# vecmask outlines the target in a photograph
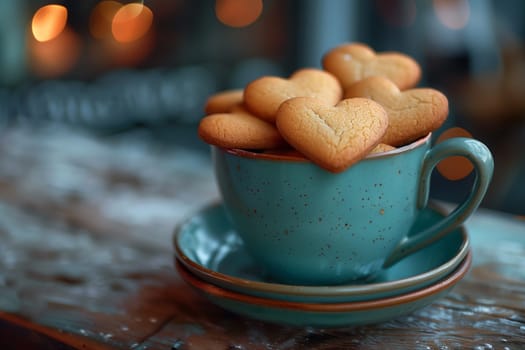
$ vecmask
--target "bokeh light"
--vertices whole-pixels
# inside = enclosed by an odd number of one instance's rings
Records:
[[[129,42],[119,42],[115,40],[105,40],[101,42],[102,51],[113,67],[114,66],[123,66],[132,67],[144,62],[153,51],[156,43],[156,36],[154,31],[148,31],[146,35],[137,40]]]
[[[117,1],[111,0],[103,0],[94,7],[90,15],[89,22],[89,27],[91,35],[98,40],[94,44],[92,54],[98,57],[98,62],[104,62],[110,66],[134,66],[144,61],[152,51],[155,45],[155,41],[156,37],[153,24],[153,11],[142,3],[130,3],[125,5]]]
[[[78,34],[66,26],[59,35],[50,40],[43,42],[38,41],[34,37],[30,37],[27,42],[28,47],[29,65],[34,74],[40,77],[47,78],[54,78],[64,74],[72,70],[75,65],[79,60],[82,47],[82,43]]]
[[[90,32],[92,36],[98,39],[104,39],[112,37],[112,25],[113,19],[118,10],[122,7],[122,4],[119,2],[111,0],[106,0],[98,3],[93,9],[90,15],[89,22],[89,26]]]
[[[245,27],[255,22],[261,15],[263,8],[263,4],[262,0],[216,0],[215,5],[215,10],[216,16],[221,23],[231,27]]]
[[[468,0],[433,0],[433,7],[437,17],[440,22],[446,27],[450,29],[457,30],[464,28],[468,23],[470,16],[470,6]]]
[[[455,181],[460,180],[466,177],[471,173],[473,169],[473,165],[467,158],[460,156],[454,156],[446,158],[437,165],[437,169],[442,176],[449,180]],[[435,143],[439,143],[451,138],[458,137],[463,137],[472,138],[471,133],[464,129],[459,127],[454,127],[444,131],[437,139]]]
[[[143,37],[148,32],[152,25],[153,21],[153,13],[149,7],[140,3],[129,3],[119,8],[115,14],[112,21],[112,30],[113,36],[118,42],[127,43],[135,41]]]
[[[60,5],[50,4],[51,5],[46,5],[38,9],[33,16],[31,27],[34,38],[39,42],[43,42],[51,40],[57,37],[64,29],[67,22],[68,12],[65,7]]]

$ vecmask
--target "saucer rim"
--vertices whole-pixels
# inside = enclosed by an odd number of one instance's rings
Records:
[[[453,231],[460,230],[462,241],[455,255],[444,263],[426,272],[398,280],[358,285],[350,283],[339,285],[294,285],[279,283],[256,281],[230,275],[211,269],[195,261],[185,254],[179,243],[185,228],[193,218],[217,207],[223,207],[220,200],[209,204],[191,215],[176,227],[173,237],[173,242],[175,253],[175,257],[194,273],[198,274],[200,278],[211,280],[225,289],[230,286],[250,290],[261,293],[272,293],[282,295],[302,297],[351,297],[366,294],[373,294],[391,292],[428,282],[437,277],[448,274],[456,268],[467,255],[470,247],[470,238],[464,225],[457,226]],[[446,210],[433,202],[428,204],[428,209],[436,211],[439,215],[446,215]]]
[[[207,295],[226,300],[230,300],[242,303],[275,309],[319,313],[339,313],[361,311],[368,311],[393,307],[412,302],[437,294],[444,291],[449,288],[454,286],[466,276],[472,265],[472,251],[469,249],[468,253],[458,266],[444,278],[429,286],[410,292],[398,295],[371,300],[329,303],[309,302],[292,301],[268,298],[261,297],[238,292],[215,285],[200,278],[179,261],[176,262],[176,269],[179,275],[184,281],[197,290]]]

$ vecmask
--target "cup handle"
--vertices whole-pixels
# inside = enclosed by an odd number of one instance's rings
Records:
[[[447,216],[432,226],[417,234],[404,237],[385,261],[383,267],[389,267],[403,258],[442,237],[464,222],[479,206],[486,192],[493,175],[494,163],[492,155],[486,145],[474,139],[458,137],[450,139],[436,145],[426,153],[423,163],[417,204],[419,209],[426,207],[428,203],[431,174],[436,165],[445,158],[453,156],[464,156],[473,164],[476,175],[472,190],[464,202],[459,205]]]

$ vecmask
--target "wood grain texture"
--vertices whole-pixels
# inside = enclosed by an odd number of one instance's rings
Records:
[[[148,135],[125,134],[103,137],[69,129],[3,129],[0,141],[0,346],[14,348],[97,349],[376,349],[524,349],[525,343],[525,222],[497,213],[481,210],[469,222],[475,263],[470,273],[448,296],[409,316],[381,324],[362,327],[331,329],[297,328],[270,324],[237,316],[214,306],[183,283],[173,268],[172,231],[177,222],[217,197],[209,160],[205,155],[177,145],[167,147]]]

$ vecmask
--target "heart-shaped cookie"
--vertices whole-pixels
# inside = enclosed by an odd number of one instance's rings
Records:
[[[204,108],[206,115],[220,113],[226,113],[230,112],[233,108],[242,103],[243,95],[243,89],[236,89],[234,90],[228,90],[219,92],[209,97],[207,100]]]
[[[283,147],[286,143],[273,123],[269,123],[254,116],[241,107],[234,107],[231,113],[219,113],[206,116],[199,122],[198,133],[201,139],[210,144],[225,148],[262,149],[270,149],[279,147]]]
[[[370,153],[370,154],[374,154],[388,152],[396,149],[396,148],[390,145],[382,143],[379,143],[375,148],[374,147]]]
[[[358,97],[369,98],[381,104],[388,114],[389,122],[389,126],[381,142],[394,146],[402,146],[428,134],[430,132],[440,127],[446,119],[448,115],[448,100],[445,95],[437,90],[429,88],[416,88],[402,91],[391,81],[384,77],[370,77],[354,84],[345,91],[345,98],[351,98]]]
[[[344,90],[358,81],[371,76],[384,76],[392,81],[402,90],[416,86],[420,79],[421,75],[421,69],[418,63],[410,57],[404,54],[397,52],[389,52],[377,53],[372,49],[366,45],[358,43],[352,43],[339,46],[329,51],[323,56],[322,63],[324,69],[338,78]]]
[[[388,126],[388,117],[381,105],[369,99],[361,98],[346,99],[333,106],[315,98],[299,97],[288,100],[281,105],[277,113],[276,120],[277,127],[286,141],[312,161],[322,167],[332,172],[341,172],[367,155],[380,141]]]
[[[343,91],[337,79],[329,73],[318,69],[302,69],[297,71],[288,79],[268,76],[257,79],[248,84],[244,91],[244,102],[249,111],[259,117],[270,122],[274,122],[277,111],[282,102],[294,97],[304,96],[305,97],[314,97],[324,101],[328,104],[334,105],[341,100]]]

